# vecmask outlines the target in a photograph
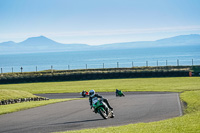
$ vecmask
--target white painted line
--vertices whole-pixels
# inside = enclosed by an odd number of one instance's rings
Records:
[[[179,110],[180,116],[182,116],[183,115],[182,110],[181,104],[180,100],[179,93],[177,93],[177,99]]]

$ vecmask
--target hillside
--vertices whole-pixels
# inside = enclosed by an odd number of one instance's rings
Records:
[[[140,48],[161,47],[185,46],[187,46],[200,45],[200,35],[196,34],[192,34],[190,35],[182,35],[169,38],[162,39],[154,41],[150,41],[130,42],[116,43],[110,44],[106,44],[95,46],[93,46],[85,44],[65,44],[59,43],[48,38],[43,36],[29,38],[24,41],[17,43],[11,41],[0,43],[0,54],[8,54],[25,53],[54,52],[75,51],[99,50],[104,50],[121,49]]]

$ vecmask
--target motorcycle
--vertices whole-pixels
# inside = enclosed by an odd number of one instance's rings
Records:
[[[116,91],[116,97],[119,96],[119,97],[124,96],[125,96],[123,92],[121,90],[117,90],[119,91]]]
[[[99,100],[94,104],[93,105],[94,111],[95,113],[99,113],[104,119],[113,118],[114,118],[114,116],[113,111],[110,110],[105,102],[102,101],[104,100]]]
[[[84,97],[89,96],[89,92],[85,91],[82,91],[80,94]]]

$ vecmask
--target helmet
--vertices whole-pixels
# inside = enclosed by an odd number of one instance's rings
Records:
[[[95,95],[95,91],[94,90],[90,90],[89,93],[90,97],[93,97]]]

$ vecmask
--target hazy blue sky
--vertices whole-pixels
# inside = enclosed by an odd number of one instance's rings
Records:
[[[24,40],[29,37],[38,36],[43,35],[58,42],[65,43],[83,43],[93,45],[118,42],[145,41],[156,40],[162,38],[170,37],[183,34],[200,34],[200,0],[0,0],[0,42],[11,41],[19,42]]]

